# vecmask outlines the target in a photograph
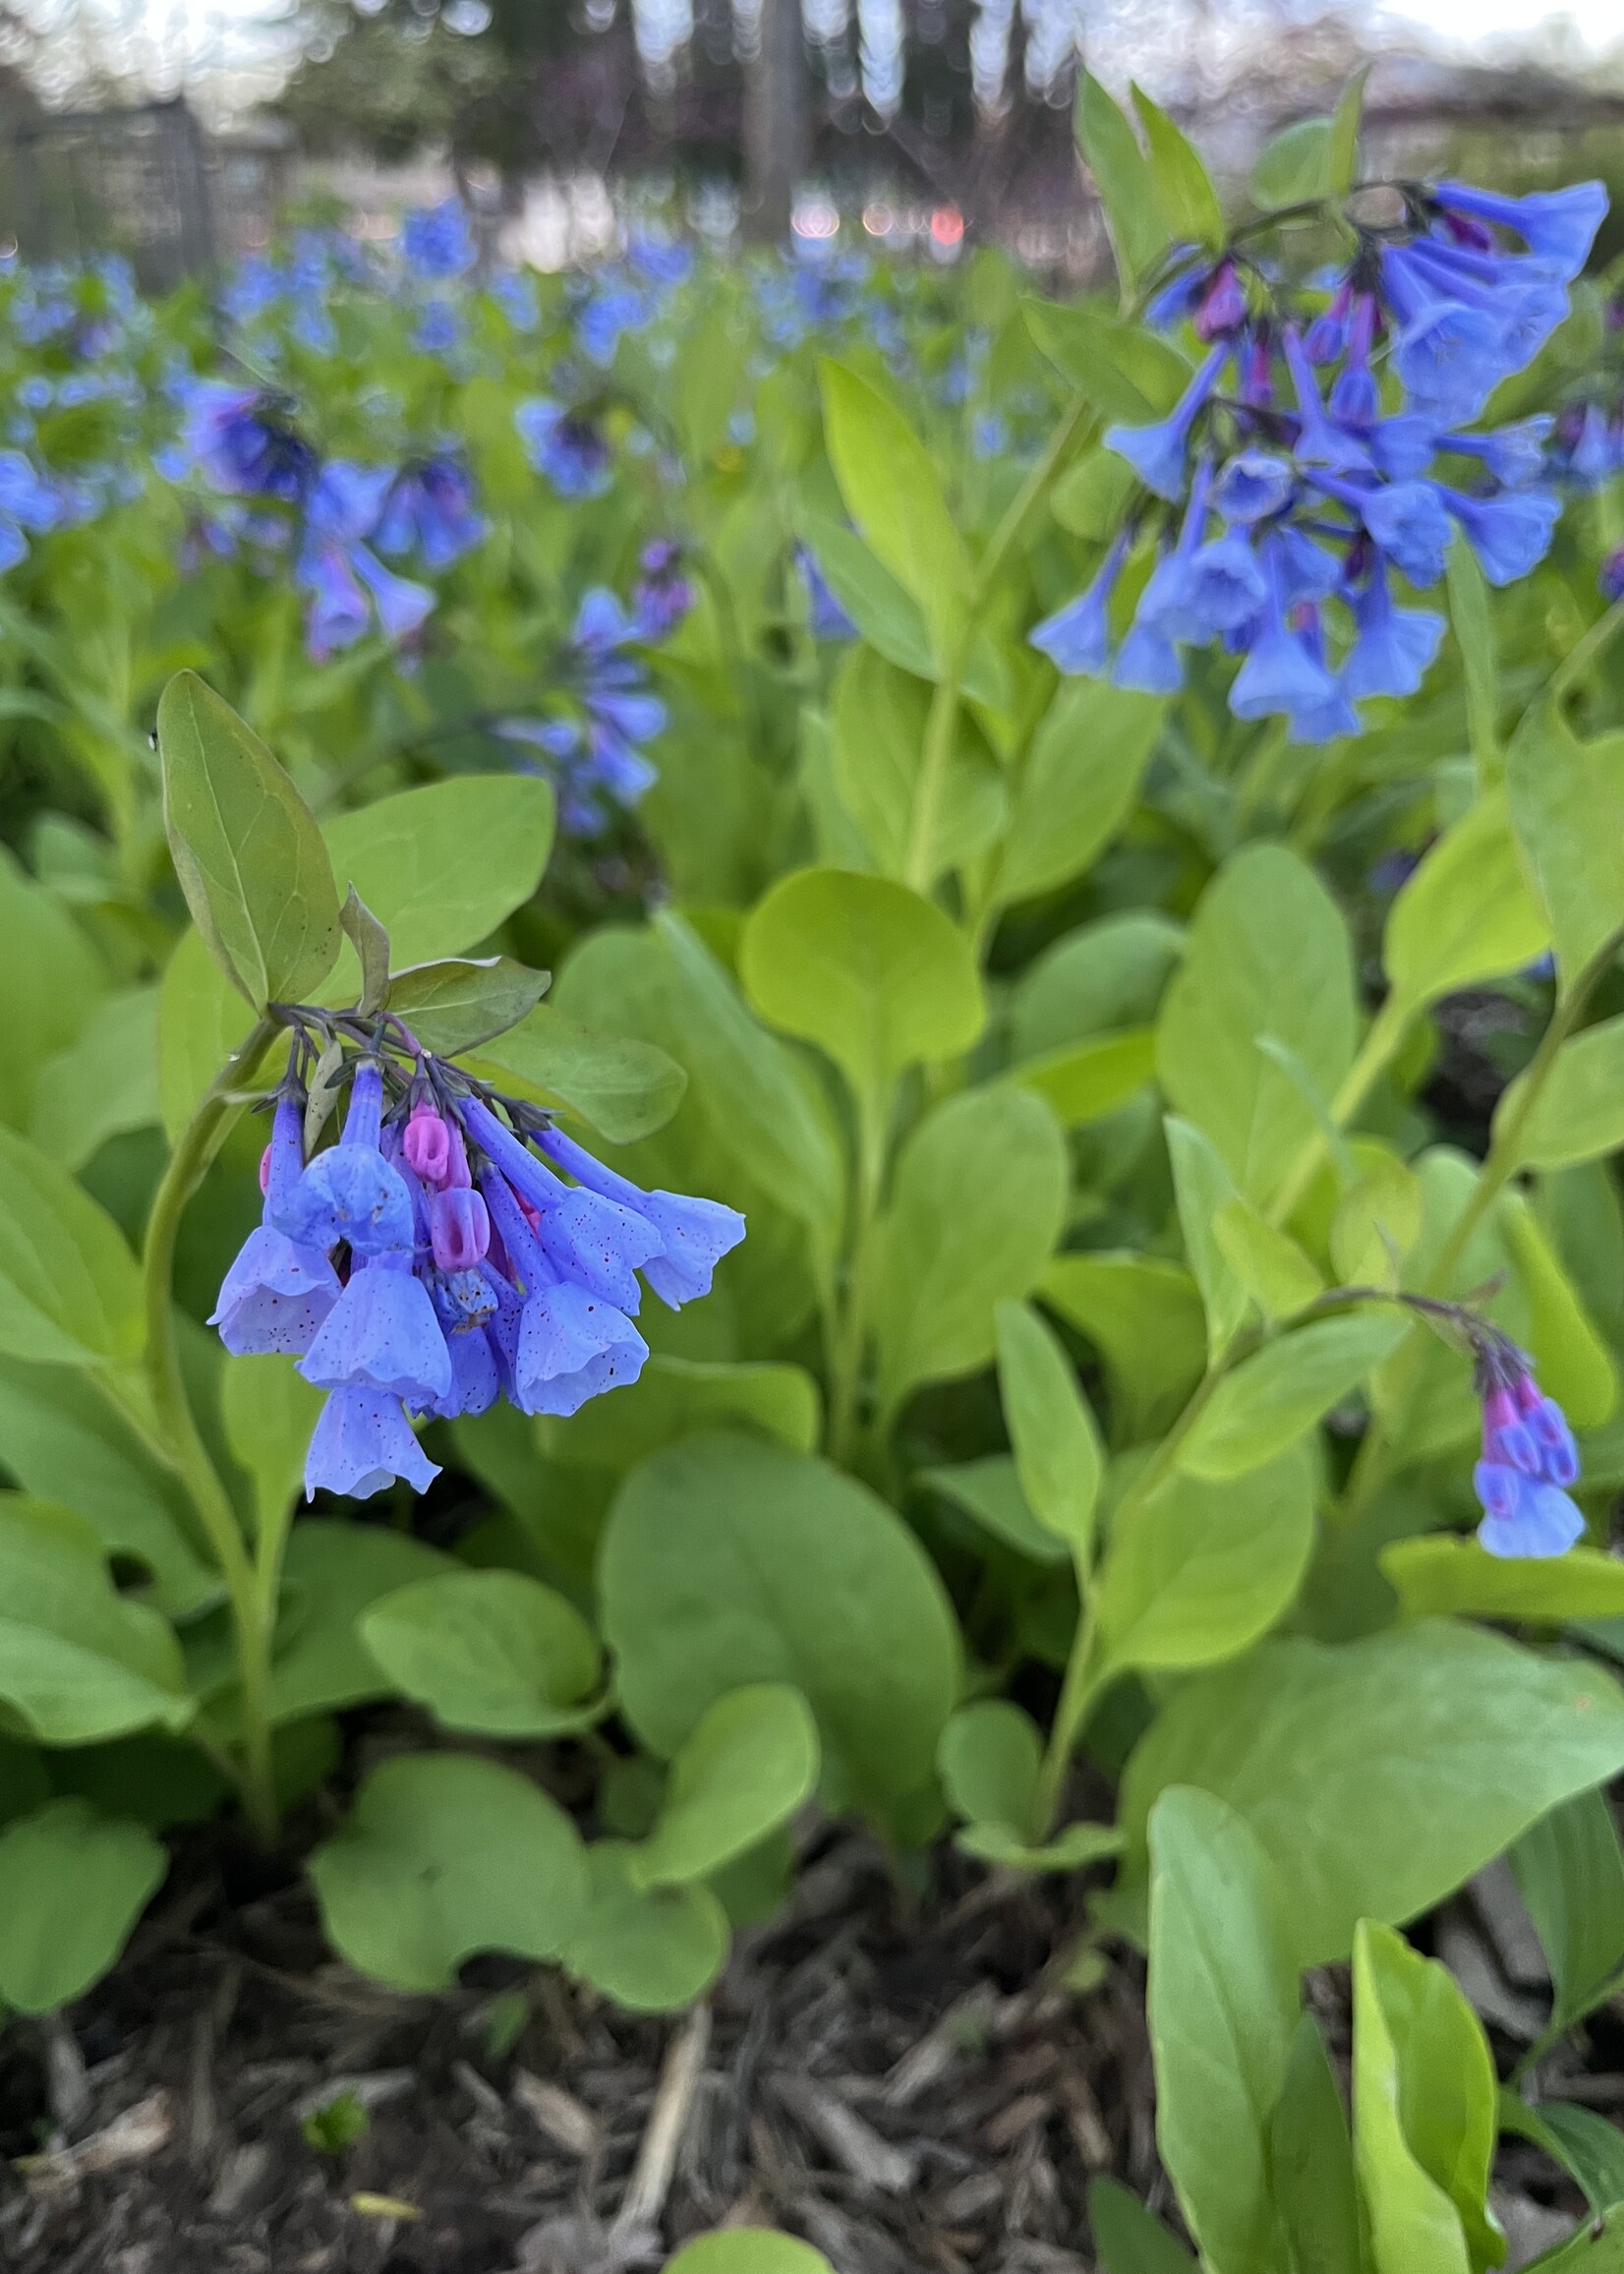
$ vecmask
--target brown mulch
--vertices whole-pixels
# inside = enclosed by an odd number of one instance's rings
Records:
[[[0,2046],[0,2263],[12,2274],[605,2274],[656,2267],[686,2237],[725,2222],[779,2226],[818,2244],[841,2274],[1086,2274],[1084,2194],[1091,2175],[1108,2169],[1161,2205],[1140,1969],[1122,1959],[1085,1995],[1061,1979],[1082,1923],[1077,1883],[1005,1881],[948,1855],[925,1895],[902,1890],[864,1836],[827,1831],[785,1913],[739,1936],[726,1975],[693,2015],[631,2018],[552,1975],[493,1962],[467,1969],[481,1984],[435,2000],[391,1995],[330,1963],[300,1881],[231,1902],[208,1843],[188,1854],[119,1969],[57,2024],[12,2023]],[[364,2135],[338,2155],[309,2146],[300,2120],[346,2089],[369,2110]]]

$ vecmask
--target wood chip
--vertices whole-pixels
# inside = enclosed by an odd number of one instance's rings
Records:
[[[996,2151],[1004,2150],[1044,2123],[1053,2105],[1047,2094],[1031,2093],[1022,2096],[1008,2105],[984,2128],[983,2136],[989,2146]]]
[[[416,2070],[402,2068],[375,2071],[332,2075],[307,2091],[293,2104],[293,2114],[301,2123],[347,2094],[364,2109],[371,2110],[402,2097],[413,2090],[418,2081]]]
[[[514,2070],[509,2095],[547,2138],[570,2155],[584,2159],[597,2151],[601,2128],[592,2113],[568,2091],[522,2069]]]
[[[919,2153],[896,2147],[885,2139],[822,2083],[808,2076],[778,2072],[769,2079],[775,2096],[841,2170],[864,2187],[888,2194],[903,2194],[912,2188],[919,2169]]]
[[[923,2095],[960,2061],[986,2041],[992,2018],[1002,2002],[994,1985],[984,1982],[956,2002],[918,2042],[897,2063],[885,2080],[884,2096],[889,2106],[904,2107]]]
[[[146,2160],[168,2145],[174,2127],[173,2095],[162,2087],[125,2111],[102,2129],[74,2146],[33,2157],[17,2159],[16,2166],[31,2184],[49,2187]]]
[[[711,2009],[702,2003],[687,2016],[667,2046],[655,2103],[641,2140],[633,2171],[611,2230],[611,2239],[623,2240],[654,2228],[664,2207],[711,2037]]]

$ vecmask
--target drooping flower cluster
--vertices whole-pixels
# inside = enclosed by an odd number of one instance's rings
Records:
[[[1577,1481],[1581,1465],[1572,1432],[1559,1405],[1540,1391],[1528,1357],[1504,1338],[1479,1330],[1474,1380],[1482,1405],[1482,1450],[1474,1472],[1474,1488],[1484,1512],[1477,1537],[1488,1552],[1500,1557],[1548,1557],[1562,1554],[1584,1535],[1585,1517],[1566,1489]]]
[[[436,603],[435,590],[386,568],[379,552],[434,572],[444,570],[484,538],[490,525],[477,510],[473,482],[460,458],[448,449],[394,465],[368,466],[335,457],[323,463],[293,423],[291,404],[259,389],[203,379],[185,384],[185,449],[165,459],[165,470],[179,480],[195,467],[233,506],[209,515],[199,534],[206,549],[224,554],[241,538],[272,552],[291,550],[294,580],[306,599],[306,646],[317,661],[357,642],[375,622],[387,639],[398,642],[418,631]]]
[[[1177,407],[1160,422],[1110,427],[1104,442],[1133,469],[1139,488],[1093,584],[1030,634],[1063,671],[1109,675],[1121,686],[1167,694],[1183,684],[1182,647],[1219,646],[1243,659],[1228,697],[1238,718],[1285,717],[1293,739],[1313,743],[1361,731],[1360,698],[1415,694],[1443,635],[1439,614],[1399,605],[1393,588],[1436,586],[1457,529],[1495,586],[1523,577],[1546,552],[1561,503],[1539,481],[1547,419],[1469,433],[1499,381],[1526,367],[1568,311],[1568,285],[1582,268],[1607,202],[1599,183],[1519,200],[1447,183],[1405,191],[1403,221],[1389,228],[1356,224],[1360,249],[1311,321],[1293,316],[1263,269],[1236,251],[1213,266],[1192,260],[1152,303],[1152,320],[1189,322],[1206,353]],[[1127,565],[1154,530],[1156,556],[1119,642],[1112,600]],[[1501,250],[1496,230],[1521,237],[1523,252]]]
[[[418,1441],[412,1419],[477,1416],[504,1396],[524,1414],[569,1416],[595,1395],[636,1379],[648,1350],[632,1321],[641,1306],[638,1276],[672,1309],[709,1291],[716,1263],[744,1237],[744,1218],[720,1202],[639,1188],[608,1169],[535,1109],[496,1097],[449,1064],[418,1050],[394,1021],[377,1049],[357,1056],[340,1141],[304,1158],[305,1088],[295,1075],[281,1090],[261,1170],[263,1216],[227,1272],[211,1321],[232,1354],[285,1353],[327,1398],[311,1438],[305,1487],[367,1498],[396,1477],[422,1491],[437,1472]],[[296,1067],[310,1057],[309,1034],[332,1029],[326,1015],[292,1010]]]
[[[520,403],[514,410],[514,423],[533,470],[544,476],[559,498],[576,501],[604,495],[611,483],[611,463],[609,445],[595,420],[570,411],[560,402],[550,397],[531,397]]]
[[[665,729],[667,706],[649,690],[644,663],[631,649],[654,637],[646,593],[632,615],[609,588],[595,587],[583,597],[555,676],[559,707],[549,717],[506,717],[495,722],[493,730],[503,739],[537,755],[528,762],[555,781],[562,823],[574,836],[601,836],[614,807],[633,808],[659,775],[641,748]],[[676,563],[662,551],[662,575],[670,575]]]

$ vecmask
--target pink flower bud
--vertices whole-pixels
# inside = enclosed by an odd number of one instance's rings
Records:
[[[406,1128],[403,1148],[407,1163],[423,1182],[437,1190],[446,1184],[451,1160],[451,1133],[448,1125],[434,1106],[426,1101],[414,1108]]]

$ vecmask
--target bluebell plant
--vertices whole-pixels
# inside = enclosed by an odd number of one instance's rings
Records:
[[[744,1238],[744,1217],[721,1202],[638,1187],[608,1168],[534,1106],[496,1093],[449,1061],[424,1051],[398,1018],[370,1020],[290,1005],[276,1014],[292,1029],[293,1049],[261,1168],[264,1213],[227,1272],[211,1319],[232,1354],[284,1354],[327,1396],[309,1445],[305,1487],[367,1498],[397,1477],[421,1492],[436,1474],[412,1422],[482,1414],[501,1397],[528,1415],[570,1416],[591,1398],[636,1379],[648,1351],[634,1324],[644,1283],[672,1310],[709,1292],[716,1263]],[[349,1101],[338,1141],[306,1158],[307,1073],[335,1035],[347,1054]]]
[[[1284,717],[1291,739],[1315,743],[1361,731],[1359,701],[1416,693],[1443,636],[1443,616],[1409,605],[1405,594],[1438,585],[1457,530],[1496,587],[1525,576],[1545,554],[1561,505],[1542,479],[1547,418],[1475,430],[1497,384],[1526,367],[1562,319],[1607,202],[1597,182],[1520,201],[1446,183],[1402,186],[1400,218],[1379,224],[1345,214],[1356,247],[1349,262],[1300,305],[1269,266],[1238,244],[1215,262],[1187,251],[1150,304],[1151,321],[1191,330],[1202,356],[1177,406],[1158,422],[1111,425],[1103,439],[1137,479],[1121,531],[1087,590],[1036,627],[1030,638],[1065,672],[1107,674],[1124,687],[1168,694],[1184,683],[1183,648],[1217,647],[1241,659],[1228,698],[1238,718]],[[1119,628],[1116,590],[1147,542],[1152,555],[1130,621]]]
[[[633,808],[659,776],[643,748],[666,728],[667,706],[649,690],[646,669],[635,648],[663,636],[674,623],[673,608],[691,605],[691,590],[680,574],[675,554],[662,545],[650,549],[631,613],[609,588],[595,586],[583,597],[553,675],[556,707],[546,717],[509,716],[494,721],[493,732],[526,753],[525,763],[549,775],[558,789],[560,819],[574,835],[601,836],[613,809]]]
[[[1580,1457],[1570,1428],[1559,1404],[1539,1390],[1530,1359],[1507,1338],[1478,1326],[1474,1381],[1482,1407],[1482,1453],[1474,1470],[1474,1489],[1484,1511],[1477,1536],[1486,1550],[1499,1557],[1546,1557],[1562,1554],[1585,1534],[1585,1517],[1568,1492],[1580,1476]]]

